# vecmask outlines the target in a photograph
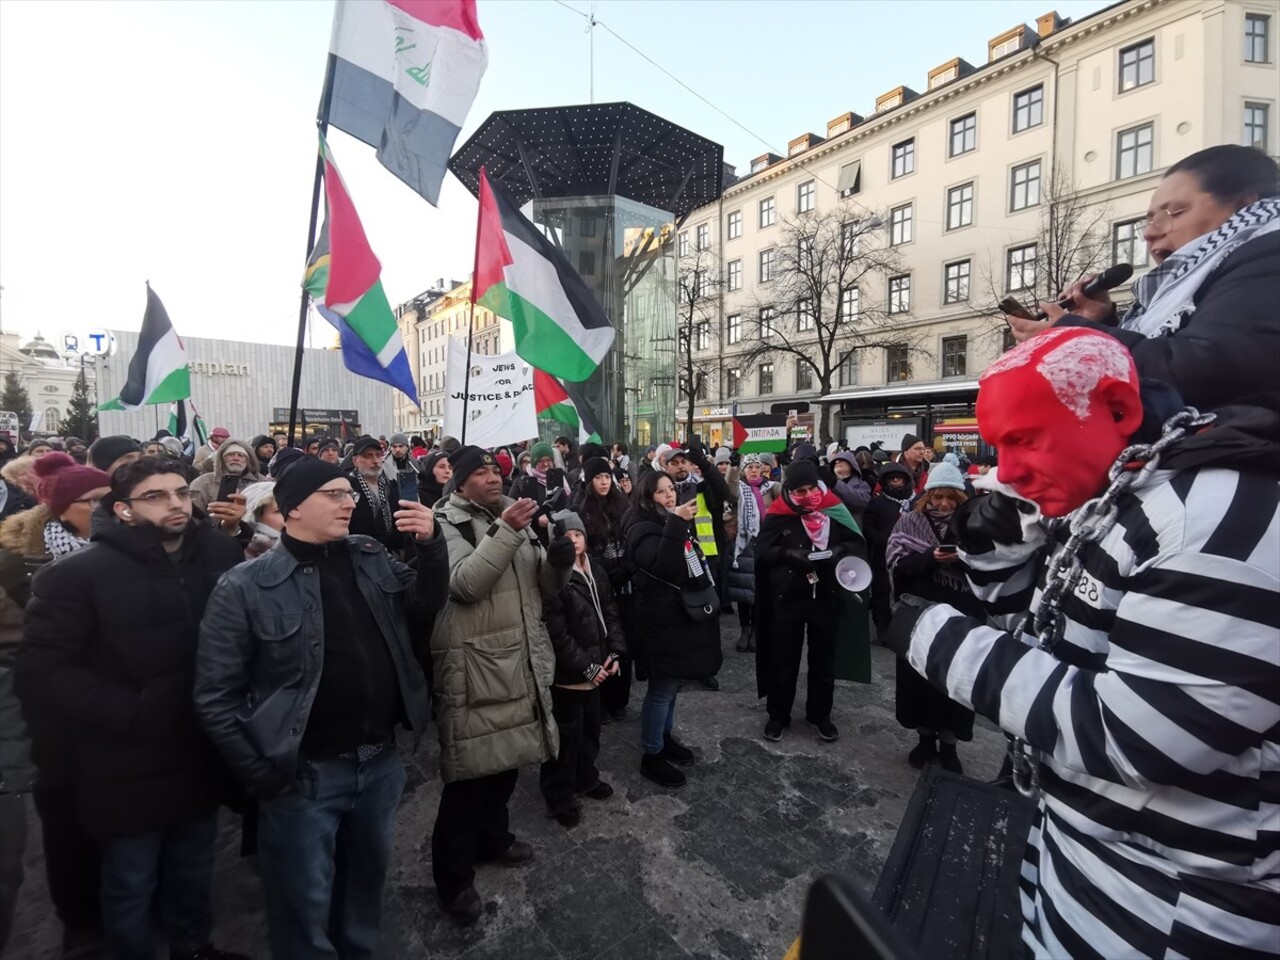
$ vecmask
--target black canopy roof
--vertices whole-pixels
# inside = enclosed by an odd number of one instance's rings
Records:
[[[484,166],[490,181],[521,205],[534,198],[605,195],[615,194],[673,213],[678,221],[689,211],[719,197],[722,187],[723,147],[628,102],[619,102],[494,112],[450,160],[449,167],[474,195],[479,191],[479,169]]]

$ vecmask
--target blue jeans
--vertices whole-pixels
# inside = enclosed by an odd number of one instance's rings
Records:
[[[216,812],[206,816],[142,835],[109,839],[102,841],[101,899],[107,954],[114,960],[154,959],[152,905],[158,887],[160,920],[168,935],[171,956],[194,952],[209,943],[212,925],[211,904],[212,874],[217,827]]]
[[[273,957],[294,959],[371,957],[375,955],[383,904],[383,892],[394,832],[395,816],[406,780],[405,767],[395,747],[390,746],[364,763],[352,758],[302,762],[293,789],[260,805],[259,846],[266,891],[266,907]]]
[[[665,735],[671,733],[679,682],[676,678],[650,677],[640,713],[640,720],[642,745],[646,753],[655,754],[662,752],[665,744]]]

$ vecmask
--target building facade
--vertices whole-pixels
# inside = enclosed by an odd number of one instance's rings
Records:
[[[210,429],[224,425],[235,438],[247,440],[258,434],[287,430],[295,348],[288,346],[184,337],[191,375],[191,403]],[[390,390],[380,382],[357,376],[346,369],[340,349],[305,349],[300,394],[300,420],[304,434],[354,437],[364,431],[375,435],[393,433],[393,407]],[[103,411],[98,415],[101,435],[124,434],[141,439],[149,438],[168,424],[169,410],[167,404],[122,411]],[[127,377],[129,361],[137,350],[138,332],[113,331],[117,348],[111,356],[97,358],[98,394],[103,400],[118,395]]]
[[[877,98],[869,116],[846,112],[827,123],[825,136],[806,134],[790,142],[787,157],[765,154],[715,202],[692,211],[676,238],[682,263],[705,250],[720,280],[705,287],[709,335],[698,331],[687,339],[694,360],[711,371],[698,395],[694,430],[708,436],[727,433],[730,409],[751,412],[831,413],[815,434],[857,443],[888,437],[891,450],[908,430],[952,447],[976,447],[973,413],[977,375],[1011,343],[994,304],[1008,294],[1028,304],[1051,297],[1064,284],[1116,262],[1132,262],[1138,275],[1150,266],[1142,235],[1149,197],[1168,166],[1201,148],[1220,143],[1244,143],[1280,155],[1276,126],[1278,75],[1275,35],[1280,8],[1273,0],[1125,0],[1072,24],[1049,12],[1031,26],[1017,23],[989,40],[987,63],[976,67],[957,57],[928,72],[920,92],[897,84]],[[858,281],[834,293],[826,314],[846,331],[821,335],[805,302],[777,303],[781,268],[813,262],[803,232],[833,218],[886,267],[853,272]],[[820,358],[824,339],[837,348],[826,385],[805,356]]]
[[[0,335],[0,376],[14,372],[30,398],[36,433],[57,434],[62,430],[75,384],[83,367],[90,398],[94,396],[99,358],[91,354],[77,355],[61,351],[39,334],[28,341],[11,332]],[[19,425],[24,439],[32,432],[32,421]]]

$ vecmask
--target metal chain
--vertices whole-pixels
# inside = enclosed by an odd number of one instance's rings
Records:
[[[1069,536],[1051,557],[1039,601],[1035,609],[1023,617],[1013,632],[1014,638],[1021,640],[1030,628],[1035,634],[1038,647],[1052,654],[1065,632],[1065,617],[1061,605],[1077,588],[1085,572],[1081,556],[1086,545],[1102,540],[1113,527],[1118,515],[1117,503],[1124,492],[1143,487],[1154,473],[1165,450],[1193,430],[1211,423],[1217,416],[1212,413],[1201,414],[1196,408],[1187,407],[1162,424],[1160,439],[1151,444],[1134,444],[1124,449],[1108,470],[1109,485],[1101,495],[1087,502],[1068,517],[1053,521],[1051,537],[1066,527]],[[1020,738],[1014,738],[1010,745],[1013,783],[1020,793],[1033,799],[1039,796],[1039,752]]]

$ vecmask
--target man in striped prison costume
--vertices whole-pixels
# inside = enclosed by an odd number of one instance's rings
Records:
[[[1163,385],[1142,384],[1125,348],[1101,333],[1062,328],[1033,338],[999,359],[983,376],[977,411],[981,433],[1000,453],[996,492],[970,500],[955,524],[972,585],[991,616],[984,624],[946,605],[902,609],[890,637],[916,670],[1016,738],[1022,775],[1039,786],[1039,813],[1027,845],[1021,885],[1025,940],[1035,957],[1259,957],[1280,955],[1280,414],[1260,406],[1223,408],[1207,426],[1187,415],[1184,430],[1144,424],[1143,398]],[[1128,446],[1166,437],[1153,469],[1140,469],[1152,452]],[[1085,504],[1105,493],[1116,512],[1095,516]],[[1070,579],[1073,556],[1083,567]]]

